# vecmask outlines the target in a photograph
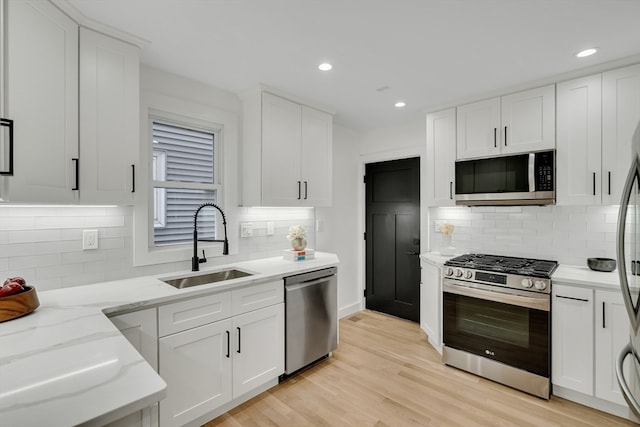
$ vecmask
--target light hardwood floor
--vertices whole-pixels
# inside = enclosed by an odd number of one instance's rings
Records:
[[[279,385],[208,423],[205,427],[224,426],[439,426],[598,426],[638,426],[632,422],[553,396],[549,402],[442,364],[438,353],[428,344],[426,337],[417,324],[370,311],[364,311],[340,320],[340,344],[332,357],[288,379]]]

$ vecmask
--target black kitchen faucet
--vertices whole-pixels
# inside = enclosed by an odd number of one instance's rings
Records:
[[[223,242],[223,255],[229,255],[229,245],[227,237],[226,217],[223,211],[220,207],[213,203],[208,202],[203,204],[195,211],[194,218],[193,244],[192,271],[199,271],[199,264],[207,261],[206,256],[203,249],[203,258],[199,258],[197,244],[198,240],[197,222],[199,213],[202,209],[208,206],[216,208],[220,213],[222,217],[224,230],[224,240],[208,239],[200,239],[200,241],[207,242]]]

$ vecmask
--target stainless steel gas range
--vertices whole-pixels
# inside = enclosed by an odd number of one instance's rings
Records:
[[[453,258],[446,262],[443,271],[443,362],[447,364],[526,392],[548,400],[550,392],[550,333],[551,329],[550,304],[551,276],[557,266],[557,262],[553,261],[478,254],[470,254]]]

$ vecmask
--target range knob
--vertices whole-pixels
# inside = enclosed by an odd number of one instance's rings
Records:
[[[464,277],[467,279],[471,279],[473,276],[473,272],[469,270],[466,270],[464,273]]]
[[[525,279],[522,279],[521,283],[524,288],[530,288],[534,285],[533,284],[532,280],[528,278],[523,278]]]
[[[543,281],[538,280],[534,282],[536,283],[534,284],[536,289],[541,291],[545,289],[546,287],[546,283]]]
[[[455,276],[458,277],[462,277],[463,273],[464,272],[460,269],[455,269]]]
[[[453,268],[451,267],[447,267],[444,272],[444,275],[447,276],[452,276],[453,274]]]

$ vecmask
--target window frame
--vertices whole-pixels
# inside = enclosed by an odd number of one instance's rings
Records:
[[[192,242],[154,246],[154,223],[153,196],[155,188],[152,176],[153,158],[152,126],[154,121],[214,133],[214,183],[217,203],[225,212],[228,230],[237,230],[238,224],[236,217],[238,178],[237,171],[238,113],[222,110],[195,100],[191,101],[151,92],[143,92],[141,98],[141,109],[142,121],[147,126],[142,126],[140,150],[142,183],[140,187],[148,189],[137,198],[134,210],[134,266],[139,266],[175,262],[183,262],[190,266],[193,248]],[[199,251],[206,250],[207,258],[214,258],[222,256],[222,243],[210,242],[198,242]],[[230,244],[230,254],[237,254],[237,237],[231,231],[228,236]],[[176,184],[181,188],[194,189],[194,183],[181,182]],[[222,216],[216,211],[216,224],[222,224]],[[216,235],[222,239],[222,227],[217,227]]]

